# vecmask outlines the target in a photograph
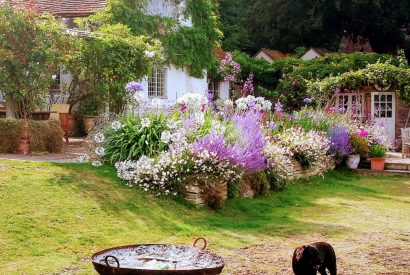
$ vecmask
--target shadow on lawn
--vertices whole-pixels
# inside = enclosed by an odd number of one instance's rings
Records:
[[[186,235],[194,233],[208,235],[218,230],[226,230],[241,233],[255,233],[286,236],[290,234],[305,233],[314,231],[320,233],[353,231],[353,228],[321,222],[303,221],[305,215],[312,217],[329,214],[335,211],[343,211],[343,205],[337,205],[330,207],[316,202],[319,200],[337,198],[358,201],[368,199],[386,200],[388,196],[401,196],[408,195],[398,191],[405,189],[408,184],[405,180],[394,179],[394,188],[388,188],[392,178],[367,178],[357,175],[345,170],[328,172],[324,178],[316,177],[309,180],[300,180],[290,185],[287,189],[280,192],[272,192],[266,196],[253,199],[236,199],[228,201],[225,208],[216,211],[208,209],[197,209],[180,199],[162,199],[151,197],[140,191],[126,187],[123,182],[116,178],[114,169],[107,167],[95,169],[87,165],[71,164],[55,164],[56,166],[63,167],[68,174],[53,180],[53,184],[67,185],[79,192],[98,201],[102,210],[109,215],[114,215],[119,219],[129,219],[131,214],[137,218],[146,220],[150,225],[159,227],[163,232]]]

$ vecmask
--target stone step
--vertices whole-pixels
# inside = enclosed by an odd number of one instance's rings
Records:
[[[385,169],[388,170],[393,170],[398,171],[396,170],[403,171],[409,171],[410,169],[410,164],[394,162],[395,161],[386,161],[385,165]]]
[[[358,170],[354,170],[357,174],[365,176],[397,176],[410,177],[410,171],[396,170],[389,170],[377,171],[365,169],[356,169]]]

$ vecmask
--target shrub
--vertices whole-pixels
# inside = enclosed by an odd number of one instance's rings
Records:
[[[0,119],[0,152],[3,153],[15,153],[19,146],[21,138],[22,130],[22,125],[20,120],[13,119],[9,118],[5,118],[7,119]]]
[[[359,136],[355,134],[351,135],[350,136],[350,143],[352,147],[352,154],[357,154],[361,156],[363,156],[367,155],[370,151],[369,144],[366,138],[364,137]]]
[[[29,120],[28,122],[30,130],[29,138],[30,142],[30,150],[33,152],[43,152],[58,153],[62,151],[64,133],[58,120],[38,121],[33,120]]]
[[[0,152],[11,153],[15,153],[19,146],[24,122],[27,121],[29,128],[29,132],[30,150],[33,152],[45,152],[56,153],[61,152],[63,145],[63,141],[64,133],[61,128],[59,121],[55,120],[42,121],[26,120],[20,120],[9,118],[0,120]]]
[[[370,157],[375,158],[384,158],[386,155],[386,149],[381,145],[377,144],[370,147]]]

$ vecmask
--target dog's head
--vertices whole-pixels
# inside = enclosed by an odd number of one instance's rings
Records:
[[[308,246],[304,245],[305,246],[298,247],[295,251],[295,260],[307,268],[311,268],[315,270],[318,270],[322,264],[323,263],[320,257],[319,251],[316,247],[309,245]]]

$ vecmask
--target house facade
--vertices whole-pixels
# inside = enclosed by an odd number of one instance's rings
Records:
[[[405,128],[410,126],[409,116],[410,112],[410,107],[405,105],[397,95],[395,91],[389,87],[384,88],[372,86],[368,86],[354,91],[350,91],[346,90],[336,95],[335,107],[343,111],[349,111],[354,118],[360,120],[373,121],[378,124],[382,125],[386,128],[391,144],[397,147],[401,147],[401,128]]]
[[[253,57],[256,59],[261,59],[265,60],[270,63],[271,63],[277,60],[287,57],[288,55],[280,51],[263,48]]]
[[[206,94],[209,88],[215,89],[214,91],[222,98],[229,98],[229,85],[225,83],[210,83],[213,81],[207,78],[207,73],[205,70],[202,78],[197,78],[190,76],[188,72],[183,68],[179,68],[171,64],[160,68],[155,68],[152,73],[141,80],[145,88],[144,94],[147,101],[156,98],[160,98],[169,105],[174,104],[178,98],[187,93],[193,93]],[[46,12],[50,13],[65,24],[68,32],[75,27],[74,19],[88,16],[104,8],[107,4],[107,0],[38,0],[32,3],[30,1],[0,0],[0,3],[6,3],[14,5],[24,3],[32,7],[41,12]],[[149,15],[167,17],[178,20],[181,25],[187,27],[192,27],[192,19],[185,16],[186,2],[183,0],[179,1],[165,0],[148,0],[145,9],[145,13]],[[68,98],[67,92],[73,77],[62,68],[55,72],[53,76],[54,82],[51,95],[46,99],[47,105],[46,109],[50,108],[51,104],[60,103],[66,103]]]
[[[300,58],[303,60],[309,60],[322,57],[330,53],[328,50],[321,48],[311,48]]]

